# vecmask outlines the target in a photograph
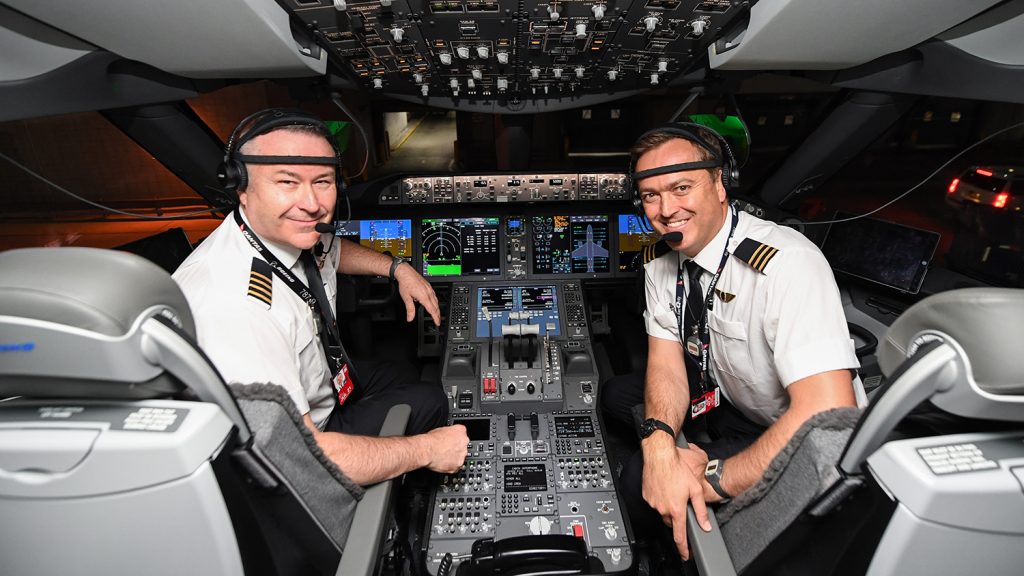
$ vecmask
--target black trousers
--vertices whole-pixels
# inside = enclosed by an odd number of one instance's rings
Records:
[[[335,407],[325,426],[326,431],[372,436],[378,435],[384,420],[391,407],[398,404],[409,404],[412,409],[406,435],[420,434],[447,423],[448,405],[447,397],[438,385],[421,382],[413,366],[401,361],[360,360],[355,363],[358,377],[356,392],[340,407]]]
[[[750,421],[723,397],[721,406],[702,416],[697,422],[691,422],[688,417],[683,428],[684,435],[695,438],[697,432],[706,432],[711,442],[696,442],[708,455],[709,459],[727,458],[750,446],[765,431],[765,427]],[[633,527],[639,537],[652,537],[651,527],[663,527],[660,515],[645,502],[642,495],[643,452],[638,450],[628,460],[621,473],[619,486]],[[634,373],[615,377],[607,381],[602,388],[601,404],[606,417],[627,425],[632,429],[636,429],[633,416],[633,407],[643,402],[644,374]]]

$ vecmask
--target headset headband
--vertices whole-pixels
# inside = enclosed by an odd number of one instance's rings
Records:
[[[646,178],[661,175],[679,172],[696,170],[700,169],[715,168],[722,166],[722,162],[717,159],[674,164],[653,168],[637,172],[633,175],[633,179],[636,183]]]
[[[308,165],[325,165],[334,166],[338,164],[338,159],[334,157],[302,156],[279,156],[249,155],[235,154],[235,159],[248,164],[285,164]]]

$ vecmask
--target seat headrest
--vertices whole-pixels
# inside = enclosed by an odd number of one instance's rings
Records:
[[[1011,395],[1024,394],[1024,354],[1020,353],[1024,337],[1024,290],[1004,288],[966,288],[939,293],[918,302],[905,311],[890,327],[878,352],[879,365],[886,376],[890,376],[906,360],[908,351],[914,347],[917,335],[924,331],[941,333],[954,340],[965,351],[975,381],[982,390],[994,394]]]
[[[164,270],[145,259],[126,252],[89,248],[63,247],[18,249],[0,253],[0,315],[36,319],[65,325],[115,337],[126,334],[141,314],[159,305],[174,312],[173,322],[195,339],[195,324],[185,298],[178,286]]]

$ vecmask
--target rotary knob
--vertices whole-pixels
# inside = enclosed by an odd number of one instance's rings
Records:
[[[643,21],[644,24],[648,33],[654,32],[659,22],[658,16],[651,14],[644,18]]]
[[[459,57],[463,59],[470,59],[470,52],[469,47],[465,46],[460,46],[456,48],[456,52]]]
[[[496,55],[497,59],[500,64],[507,64],[509,60],[509,55],[507,51],[499,51]]]
[[[452,57],[451,53],[447,52],[442,52],[438,55],[440,60],[443,65],[452,65]]]
[[[471,72],[472,77],[477,80],[483,79],[482,78],[482,71],[479,69],[473,69]]]
[[[396,43],[402,42],[404,35],[404,30],[400,27],[396,25],[390,29],[391,36]]]
[[[575,73],[577,78],[579,79],[583,79],[585,71],[585,69],[583,66],[579,66],[575,68]]]
[[[606,6],[603,4],[594,4],[592,7],[592,11],[594,15],[595,20],[599,21],[603,19],[606,11]]]
[[[490,54],[488,46],[478,46],[476,50],[477,52],[477,56],[482,59],[488,59]]]

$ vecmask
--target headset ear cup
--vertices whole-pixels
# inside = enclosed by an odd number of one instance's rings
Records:
[[[241,190],[245,189],[247,182],[245,167],[235,159],[230,159],[225,162],[221,163],[217,172],[218,179],[224,190],[230,193],[236,193]]]

